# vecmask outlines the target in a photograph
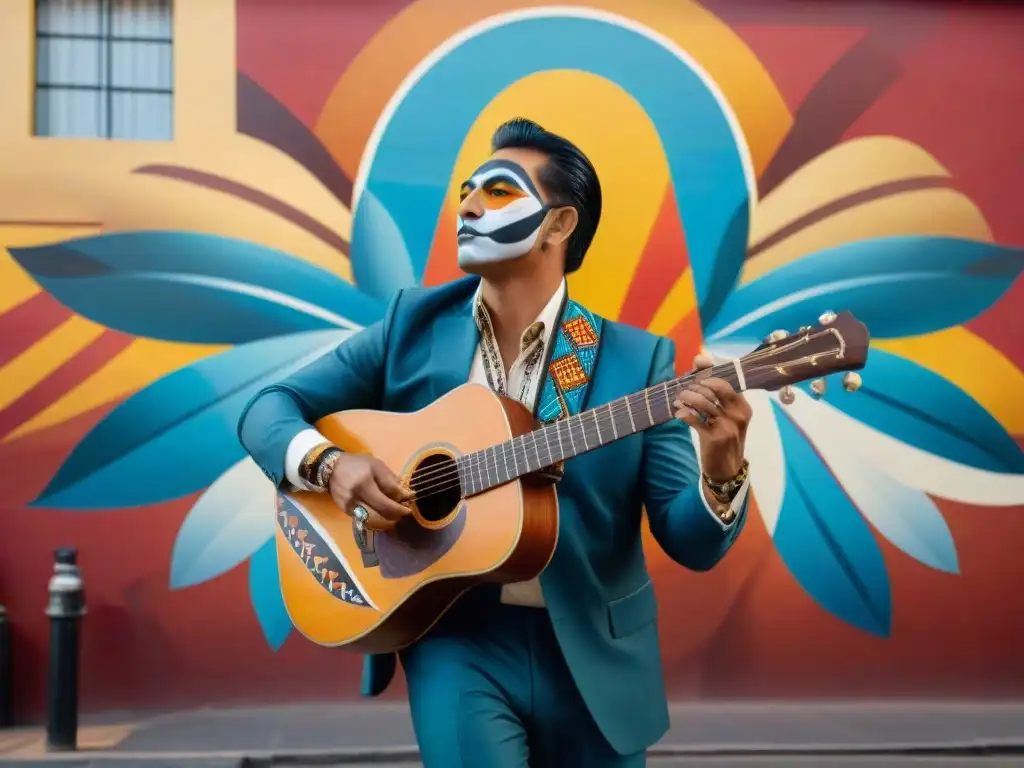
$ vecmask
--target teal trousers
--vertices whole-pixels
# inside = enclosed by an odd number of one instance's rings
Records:
[[[412,718],[424,768],[640,768],[646,764],[645,752],[622,756],[614,751],[600,732],[579,693],[564,660],[546,610],[500,604],[498,588],[481,587],[464,597],[423,640],[399,654],[407,679]]]

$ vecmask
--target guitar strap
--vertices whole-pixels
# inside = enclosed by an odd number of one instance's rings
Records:
[[[546,376],[542,385],[536,415],[541,422],[550,423],[579,413],[582,409],[593,373],[600,343],[602,320],[598,317],[571,299],[567,299],[553,343]]]
[[[591,381],[600,343],[602,324],[601,319],[571,299],[567,299],[561,316],[561,320],[553,341],[545,378],[541,387],[536,413],[537,419],[545,425],[577,414],[582,410]],[[560,464],[546,473],[557,479],[561,476],[562,468]]]

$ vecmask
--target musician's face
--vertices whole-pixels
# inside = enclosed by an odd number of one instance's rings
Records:
[[[539,153],[519,150],[502,150],[484,163],[461,185],[458,221],[458,259],[460,267],[470,272],[490,264],[519,258],[530,252],[537,244],[550,208],[542,198],[534,175],[547,159]]]

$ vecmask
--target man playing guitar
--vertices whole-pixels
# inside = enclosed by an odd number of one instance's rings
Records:
[[[557,487],[562,528],[554,556],[538,580],[470,590],[424,637],[400,653],[423,762],[427,768],[626,767],[645,765],[645,750],[665,733],[669,724],[656,629],[656,604],[641,546],[641,517],[645,507],[653,537],[671,558],[693,570],[708,570],[722,558],[745,523],[748,490],[744,443],[752,409],[727,381],[712,376],[684,387],[673,404],[677,418],[568,462]],[[478,382],[529,407],[545,422],[579,413],[586,396],[590,407],[675,377],[672,341],[597,317],[568,298],[565,276],[580,268],[601,219],[601,189],[593,165],[575,145],[527,120],[517,118],[499,127],[492,139],[493,154],[462,184],[457,236],[459,265],[471,276],[439,288],[400,290],[383,319],[288,379],[259,393],[244,410],[238,432],[245,448],[279,487],[328,492],[344,514],[395,521],[409,514],[410,493],[387,466],[372,456],[342,453],[310,425],[332,412],[365,408],[409,412],[467,381]],[[363,691],[375,696],[387,686],[395,670],[395,654],[368,656]],[[700,464],[691,441],[690,427],[699,435]],[[439,344],[425,329],[443,328]],[[694,367],[707,368],[712,361],[698,357]]]

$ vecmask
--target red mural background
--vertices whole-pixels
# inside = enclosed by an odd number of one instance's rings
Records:
[[[670,694],[674,698],[1011,697],[1024,691],[1024,615],[1016,600],[1024,572],[1015,548],[1024,538],[1021,508],[980,509],[939,501],[960,551],[961,575],[934,572],[882,542],[896,607],[890,639],[874,638],[825,613],[799,588],[778,557],[757,515],[721,566],[708,574],[673,573],[658,579],[664,657]],[[198,705],[355,697],[360,657],[314,646],[293,634],[278,653],[268,648],[250,607],[244,567],[188,590],[168,591],[170,550],[193,497],[142,510],[66,512],[28,507],[72,447],[111,409],[104,408],[0,446],[5,492],[0,508],[0,598],[11,614],[15,637],[17,710],[25,717],[39,715],[43,702],[48,628],[43,613],[53,547],[67,543],[77,545],[90,599],[83,640],[83,709],[163,709]],[[981,208],[998,243],[1024,246],[1024,203],[1017,188],[1024,172],[1024,14],[1011,4],[957,3],[721,2],[704,4],[733,27],[770,73],[795,117],[794,128],[761,180],[762,194],[803,162],[840,140],[876,134],[898,135],[923,147],[951,172],[955,185]],[[369,38],[407,2],[395,0],[338,3],[312,0],[238,0],[237,67],[312,128],[337,78]],[[1021,281],[971,327],[1024,369],[1023,285]],[[39,331],[26,320],[0,341],[0,356],[5,360]],[[74,366],[96,365],[78,356],[54,374],[57,390],[79,376]],[[22,419],[38,405],[18,399],[0,419]],[[400,681],[386,696],[404,696]],[[97,346],[91,353],[99,359],[110,353]]]

